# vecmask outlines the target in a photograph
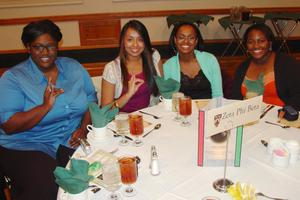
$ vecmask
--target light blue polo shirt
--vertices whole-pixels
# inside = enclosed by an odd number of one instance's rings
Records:
[[[58,57],[56,63],[59,72],[55,87],[64,89],[64,93],[58,96],[53,107],[36,126],[29,130],[22,132],[8,135],[0,128],[0,145],[8,149],[25,150],[33,150],[42,151],[55,158],[57,149],[60,144],[69,146],[68,142],[72,134],[80,125],[83,115],[88,110],[88,102],[97,102],[96,92],[91,79],[88,73],[80,63],[73,59],[62,57]],[[13,115],[18,112],[22,112],[27,111],[43,103],[44,93],[47,83],[47,79],[30,57],[29,59],[17,65],[4,73],[0,79],[0,124],[4,123]]]

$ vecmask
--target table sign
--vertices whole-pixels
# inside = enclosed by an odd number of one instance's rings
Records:
[[[253,98],[241,101],[236,101],[226,105],[216,108],[205,110],[206,109],[199,110],[198,137],[198,166],[223,166],[224,164],[226,147],[226,131],[232,129],[231,133],[228,138],[228,164],[236,167],[240,166],[241,155],[242,145],[243,129],[243,125],[252,122],[259,120],[261,112],[262,100],[262,96],[258,96]]]

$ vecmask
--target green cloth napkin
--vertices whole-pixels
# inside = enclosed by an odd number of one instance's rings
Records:
[[[92,102],[87,106],[89,106],[90,116],[91,114],[92,123],[95,128],[100,128],[104,127],[111,121],[112,121],[119,111],[119,109],[117,108],[111,109],[112,105],[110,104],[102,108],[99,108],[98,104]]]
[[[175,80],[170,78],[166,80],[163,78],[158,76],[154,76],[154,78],[160,93],[165,99],[172,99],[172,94],[179,91],[180,87],[180,83]]]
[[[62,167],[58,167],[54,170],[54,174],[56,178],[55,180],[58,185],[67,192],[71,194],[77,194],[87,189],[89,185],[89,181],[93,180],[93,176],[89,176],[88,174],[89,164],[87,161],[83,160],[71,159],[71,162],[70,169],[67,169]]]

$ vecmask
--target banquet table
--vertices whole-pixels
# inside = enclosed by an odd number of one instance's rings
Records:
[[[214,196],[224,200],[232,199],[228,193],[220,193],[213,188],[212,184],[216,179],[223,178],[224,166],[214,167],[197,167],[198,130],[198,109],[193,102],[193,111],[190,117],[191,126],[185,127],[181,126],[179,122],[174,121],[175,113],[170,111],[166,111],[162,104],[144,109],[144,111],[161,116],[159,120],[147,115],[143,115],[144,120],[153,123],[149,127],[145,128],[145,132],[151,129],[155,124],[160,123],[162,124],[161,128],[150,133],[147,137],[143,138],[144,145],[140,147],[128,146],[118,146],[118,151],[113,154],[119,156],[131,154],[139,156],[141,159],[139,166],[139,176],[137,181],[134,185],[137,190],[137,195],[133,197],[128,197],[122,196],[122,199],[135,200],[200,200],[206,196]],[[300,189],[300,161],[298,160],[295,164],[291,164],[286,168],[279,168],[272,165],[270,156],[267,152],[266,147],[261,144],[262,139],[267,141],[272,137],[278,137],[285,140],[293,139],[300,142],[300,131],[296,128],[283,128],[265,123],[265,120],[273,122],[277,121],[277,108],[275,107],[266,114],[260,121],[255,124],[244,127],[241,161],[241,167],[227,167],[227,178],[234,182],[248,183],[253,185],[258,191],[270,196],[292,200],[299,199]],[[155,145],[158,155],[161,173],[156,176],[152,176],[149,169],[151,146]],[[89,191],[89,197],[91,200],[96,199],[106,199],[109,193],[104,189],[101,190],[95,194]],[[60,188],[57,199],[68,199],[66,193]],[[81,154],[83,153],[79,147],[74,156]],[[257,199],[264,199],[264,197],[257,197]],[[121,193],[121,189],[117,192]]]

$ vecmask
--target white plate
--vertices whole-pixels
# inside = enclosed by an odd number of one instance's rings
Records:
[[[69,197],[69,193],[65,192],[61,189],[60,188],[59,193],[57,197],[57,200],[69,200],[70,198]],[[89,189],[88,191],[88,199],[92,199],[91,198],[93,194]]]

